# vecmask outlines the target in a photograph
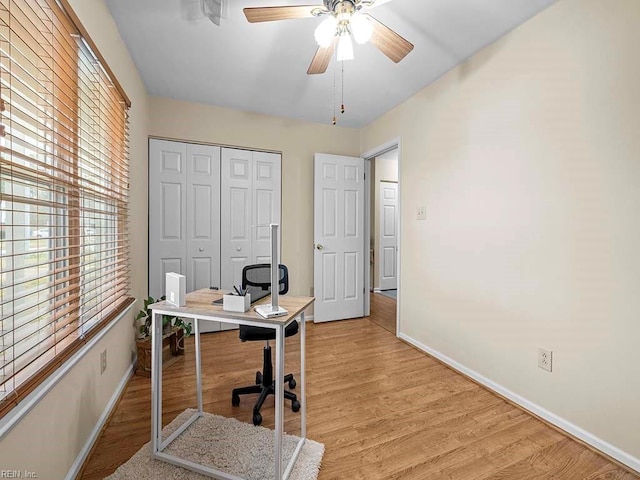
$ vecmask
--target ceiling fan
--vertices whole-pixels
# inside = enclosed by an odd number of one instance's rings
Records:
[[[337,43],[337,57],[339,61],[353,59],[353,47],[351,36],[360,44],[369,41],[390,59],[396,63],[400,62],[414,47],[410,42],[371,16],[360,11],[386,3],[391,0],[323,0],[323,6],[311,5],[256,7],[244,8],[245,17],[251,23],[311,17],[327,16],[316,28],[314,35],[319,46],[307,71],[308,74],[320,74],[325,72],[332,57]]]

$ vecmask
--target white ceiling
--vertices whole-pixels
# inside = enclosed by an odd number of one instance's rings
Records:
[[[310,18],[251,24],[246,21],[242,9],[249,6],[321,4],[322,0],[228,0],[227,16],[218,27],[203,16],[195,20],[186,18],[189,11],[183,6],[194,0],[105,0],[139,70],[149,94],[159,96],[329,124],[333,115],[333,86],[335,73],[337,110],[340,104],[341,76],[339,65],[334,59],[325,74],[310,76],[305,73],[317,47],[312,33],[321,19]],[[478,51],[552,4],[556,0],[393,0],[368,12],[414,44],[414,49],[400,64],[395,64],[370,44],[354,45],[355,59],[344,63],[344,100],[346,111],[342,116],[338,111],[338,126],[363,127],[411,96]]]

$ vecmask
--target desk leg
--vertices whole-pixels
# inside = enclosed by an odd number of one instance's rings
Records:
[[[162,325],[161,316],[156,314],[152,309],[152,359],[151,363],[152,385],[152,404],[151,419],[152,441],[152,458],[160,451],[162,423]]]
[[[305,315],[303,311],[300,316],[300,379],[299,400],[301,404],[301,437],[306,439],[306,401],[305,380],[306,334],[305,328],[306,326]]]
[[[193,321],[194,325],[194,333],[195,353],[196,371],[197,393],[197,399],[198,411],[201,416],[203,412],[202,383],[201,360],[201,346],[200,342],[199,321],[196,317]]]
[[[282,477],[282,449],[284,418],[283,406],[284,404],[284,339],[285,327],[279,324],[276,328],[276,361],[275,384],[275,479],[280,480]]]

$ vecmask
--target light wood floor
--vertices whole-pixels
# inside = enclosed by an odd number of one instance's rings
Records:
[[[379,293],[371,293],[370,297],[371,299],[371,310],[372,314],[369,318],[372,322],[390,332],[395,336],[396,330],[396,300],[385,296]]]
[[[503,479],[516,480],[539,479],[613,479],[636,480],[640,478],[624,470],[406,344],[375,323],[385,323],[379,316],[395,313],[395,301],[381,295],[372,295],[372,317],[307,326],[308,437],[326,444],[320,479]],[[236,331],[203,335],[204,386],[205,410],[250,422],[253,398],[243,398],[240,407],[231,407],[230,389],[250,383],[261,363],[261,342],[239,343]],[[110,474],[150,439],[150,379],[134,376],[88,461],[81,479],[98,479]],[[193,344],[189,341],[185,358],[164,371],[164,425],[186,408],[194,405]],[[298,353],[295,337],[288,339],[286,359],[288,372],[296,369],[295,357]],[[269,399],[263,412],[265,427],[273,426],[273,399]],[[285,407],[287,432],[294,433],[298,416]]]

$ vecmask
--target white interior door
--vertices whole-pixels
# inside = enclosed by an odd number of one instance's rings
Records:
[[[380,251],[378,256],[379,260],[380,290],[397,289],[397,233],[398,217],[397,213],[398,209],[398,189],[397,183],[380,181],[380,206],[379,219]]]
[[[316,299],[314,306],[314,321],[319,322],[360,317],[364,312],[364,260],[365,256],[364,227],[364,162],[363,158],[339,156],[324,154],[314,154],[314,291]]]
[[[155,139],[150,141],[149,160],[149,295],[157,299],[165,293],[165,278],[167,271],[186,275],[186,190],[187,164],[186,144]]]

